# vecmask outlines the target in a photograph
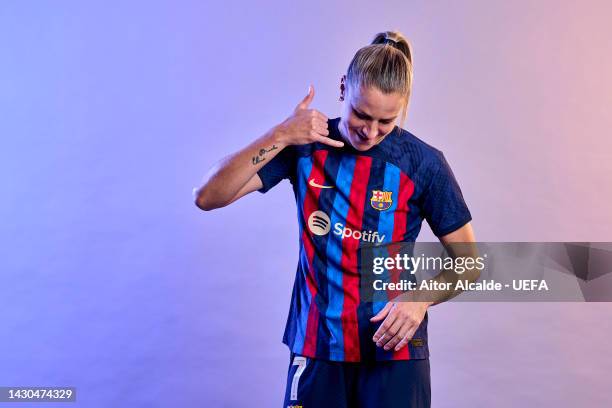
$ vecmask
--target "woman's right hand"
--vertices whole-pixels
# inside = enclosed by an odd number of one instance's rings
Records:
[[[341,141],[329,138],[328,123],[327,125],[328,117],[315,109],[309,109],[308,107],[314,97],[314,87],[310,84],[308,94],[297,106],[292,115],[279,125],[277,126],[276,130],[281,141],[288,145],[300,145],[318,142],[326,144],[335,147],[341,147],[345,144]]]

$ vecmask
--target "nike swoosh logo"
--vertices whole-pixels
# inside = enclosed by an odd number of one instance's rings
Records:
[[[314,178],[313,178],[309,180],[309,185],[313,187],[325,189],[323,188],[332,188],[335,186],[328,186],[317,184],[314,180]]]

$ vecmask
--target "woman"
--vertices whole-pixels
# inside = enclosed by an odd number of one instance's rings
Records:
[[[307,96],[299,103],[291,116],[243,149],[221,161],[210,171],[203,186],[196,191],[196,205],[204,211],[222,207],[255,190],[265,193],[284,178],[291,180],[296,199],[300,232],[300,254],[290,309],[283,339],[291,350],[284,406],[317,407],[430,407],[430,379],[427,337],[427,309],[438,301],[404,302],[369,302],[360,298],[360,248],[369,243],[415,242],[424,218],[442,243],[474,241],[470,214],[454,176],[442,153],[395,124],[405,122],[412,83],[412,54],[407,40],[398,32],[377,33],[371,44],[357,51],[340,83],[341,117],[331,119],[309,106],[314,97],[314,89],[309,87]]]

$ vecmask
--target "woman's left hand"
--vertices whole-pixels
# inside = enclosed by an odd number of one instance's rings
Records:
[[[373,341],[380,347],[384,347],[384,350],[389,350],[393,348],[397,351],[404,347],[413,336],[423,319],[428,307],[431,305],[431,302],[423,302],[403,301],[395,302],[390,300],[380,312],[370,319],[371,322],[377,322],[384,319],[383,323],[379,327],[373,337]]]

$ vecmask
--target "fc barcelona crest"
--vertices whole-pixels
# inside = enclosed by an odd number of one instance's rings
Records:
[[[392,204],[392,191],[388,191],[372,190],[372,196],[370,202],[372,207],[377,210],[382,211],[386,210],[390,208]]]

